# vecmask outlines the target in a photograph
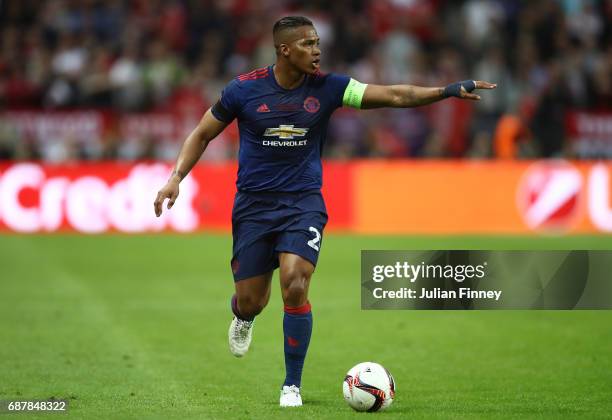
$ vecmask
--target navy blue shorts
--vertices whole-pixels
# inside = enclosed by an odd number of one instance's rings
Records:
[[[296,254],[316,265],[322,241],[322,234],[328,218],[323,197],[318,189],[299,193],[280,193],[266,192],[256,193],[238,192],[235,197],[232,215],[233,253],[231,266],[235,281],[266,273],[279,267],[278,253],[285,252]]]

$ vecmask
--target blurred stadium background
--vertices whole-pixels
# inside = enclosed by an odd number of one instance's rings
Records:
[[[325,155],[333,169],[328,169],[326,187],[332,221],[329,228],[359,233],[529,233],[541,228],[578,233],[598,233],[612,230],[608,201],[608,167],[604,162],[612,156],[612,1],[606,0],[471,1],[409,0],[319,2],[285,1],[99,1],[91,0],[23,1],[0,2],[0,167],[4,184],[0,227],[17,231],[124,231],[228,229],[238,138],[235,123],[212,143],[191,180],[185,183],[183,203],[165,223],[148,216],[150,196],[162,183],[170,166],[150,165],[150,161],[172,163],[183,140],[227,82],[240,73],[274,62],[270,27],[279,16],[300,13],[312,17],[322,38],[324,70],[344,73],[364,82],[440,85],[469,77],[497,82],[500,86],[477,103],[452,99],[416,109],[363,111],[339,109],[330,123]],[[563,158],[584,163],[533,165],[534,159]],[[395,200],[386,200],[382,184],[394,191]],[[448,203],[453,203],[454,218],[448,215]],[[15,165],[26,160],[35,165]]]
[[[234,189],[238,135],[235,123],[213,142],[192,174],[182,182],[178,204],[158,220],[151,207],[156,192],[165,182],[182,141],[231,78],[250,69],[274,63],[270,29],[277,17],[300,13],[313,19],[322,40],[322,70],[344,73],[366,83],[407,83],[431,86],[469,78],[489,80],[500,86],[477,103],[452,99],[416,109],[363,111],[339,109],[331,119],[325,155],[325,194],[330,216],[319,267],[311,290],[317,325],[304,382],[311,405],[296,417],[349,417],[340,396],[340,380],[353,363],[374,358],[388,367],[398,380],[398,401],[391,409],[398,417],[443,418],[608,417],[611,410],[610,312],[362,312],[359,307],[359,257],[362,249],[612,249],[611,159],[612,155],[612,0],[388,0],[374,1],[132,0],[1,0],[0,5],[0,319],[0,399],[68,397],[80,417],[270,418],[284,414],[276,409],[277,383],[282,374],[278,292],[258,321],[253,354],[237,362],[226,351],[228,300],[233,288],[230,273],[230,214]]]
[[[321,36],[324,70],[343,73],[367,83],[408,83],[431,86],[469,78],[496,81],[500,87],[477,104],[449,100],[427,108],[362,112],[340,109],[332,119],[326,153],[329,158],[379,157],[509,158],[522,157],[611,157],[610,110],[612,99],[612,3],[608,0],[484,0],[320,1],[184,0],[180,1],[10,0],[1,2],[0,97],[1,114],[0,157],[4,159],[39,159],[50,162],[85,159],[173,159],[183,137],[208,106],[216,101],[224,84],[240,73],[274,62],[270,27],[279,16],[300,13],[312,17]],[[235,157],[237,131],[229,130],[206,157],[215,160]],[[584,128],[574,119],[587,119]]]

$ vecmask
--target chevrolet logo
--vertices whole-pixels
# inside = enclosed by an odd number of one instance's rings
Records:
[[[295,128],[294,125],[281,125],[277,128],[267,128],[264,133],[264,136],[274,136],[280,139],[292,139],[295,137],[304,137],[309,130],[306,128]]]

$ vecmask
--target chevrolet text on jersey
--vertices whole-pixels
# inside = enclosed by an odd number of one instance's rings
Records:
[[[300,141],[292,140],[287,141],[267,140],[263,140],[262,144],[265,146],[284,147],[288,147],[303,146],[307,145],[307,140],[298,140]]]

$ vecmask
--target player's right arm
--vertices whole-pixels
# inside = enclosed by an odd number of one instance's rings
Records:
[[[160,189],[154,202],[154,208],[157,218],[161,215],[164,201],[168,199],[167,209],[171,209],[179,194],[179,183],[191,170],[197,162],[210,142],[226,128],[229,123],[221,121],[215,117],[210,108],[204,115],[196,127],[187,138],[183,144],[179,154],[173,171],[169,179],[164,187]]]

